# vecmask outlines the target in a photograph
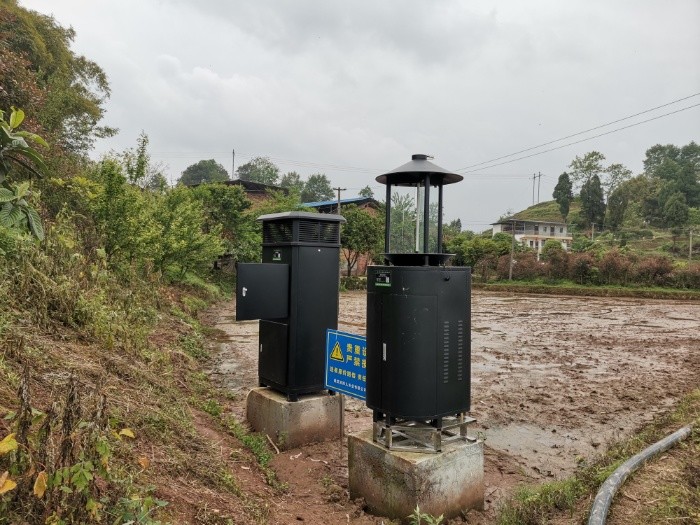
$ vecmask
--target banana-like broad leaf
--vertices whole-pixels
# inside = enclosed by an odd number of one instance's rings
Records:
[[[21,124],[25,117],[23,110],[15,108],[16,107],[11,107],[12,110],[9,123],[11,128],[14,129],[18,127]]]
[[[0,203],[5,203],[10,202],[15,199],[15,194],[11,190],[4,188],[0,188]]]
[[[29,227],[34,235],[38,240],[43,241],[44,239],[44,231],[42,223],[40,218],[37,212],[32,208],[27,206],[23,208],[28,220]]]

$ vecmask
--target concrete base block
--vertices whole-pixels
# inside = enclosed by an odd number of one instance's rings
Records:
[[[340,395],[331,396],[326,393],[305,395],[300,395],[298,401],[292,402],[288,401],[285,395],[268,388],[261,387],[250,390],[246,402],[246,418],[255,431],[267,434],[281,450],[293,449],[306,444],[339,438],[340,428]]]
[[[348,439],[349,469],[349,490],[351,499],[364,498],[369,510],[374,514],[404,521],[418,505],[422,511],[435,516],[443,514],[446,518],[455,517],[464,509],[483,509],[484,497],[484,464],[483,443],[457,442],[444,445],[442,452],[436,454],[392,451],[372,441],[372,431],[351,434]]]

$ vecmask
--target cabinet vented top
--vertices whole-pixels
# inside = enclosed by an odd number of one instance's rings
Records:
[[[272,214],[263,215],[256,219],[263,223],[263,246],[302,245],[313,245],[340,246],[340,224],[346,222],[345,218],[340,215],[303,212],[283,212]]]

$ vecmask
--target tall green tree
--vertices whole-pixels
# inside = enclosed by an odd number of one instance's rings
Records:
[[[220,228],[227,254],[231,254],[236,261],[249,261],[257,259],[259,240],[256,236],[256,220],[248,214],[252,204],[241,187],[216,183],[200,185],[191,189],[192,194],[201,204],[205,215],[204,232],[212,232]]]
[[[617,187],[608,198],[607,205],[607,219],[606,221],[607,227],[614,231],[618,231],[623,224],[628,203],[628,195],[624,187]]]
[[[576,156],[569,166],[570,170],[569,177],[574,187],[581,187],[595,175],[600,178],[604,173],[605,169],[603,163],[606,158],[602,153],[595,151],[591,151],[582,157]]]
[[[255,157],[247,163],[240,166],[236,171],[240,179],[270,185],[277,185],[279,178],[279,168],[266,157]]]
[[[682,193],[678,192],[672,195],[666,200],[663,211],[663,217],[666,227],[673,229],[680,229],[688,223],[689,215],[689,208],[686,203],[685,197]]]
[[[87,154],[96,139],[113,135],[117,130],[98,125],[105,113],[104,104],[111,93],[105,72],[95,63],[73,52],[70,48],[75,36],[73,29],[60,26],[54,18],[23,8],[14,0],[4,0],[0,5],[0,34],[3,44],[0,51],[0,107],[21,106],[35,118],[38,127],[30,127],[31,131],[43,133],[53,145],[71,153]]]
[[[304,188],[304,182],[298,173],[294,171],[285,174],[281,179],[279,184],[281,188],[286,188],[293,192],[297,192],[300,196]]]
[[[351,275],[359,260],[363,255],[369,258],[380,249],[383,233],[383,226],[381,218],[369,212],[354,205],[349,205],[344,208],[342,213],[346,220],[341,232],[341,251],[347,263],[347,276]]]
[[[315,202],[329,200],[333,199],[334,195],[333,189],[329,180],[325,174],[312,174],[305,183],[301,196],[302,202]]]
[[[630,179],[632,175],[632,171],[627,168],[624,165],[617,163],[609,165],[605,170],[605,178],[601,181],[604,191],[606,200],[608,199],[614,190],[624,182]]]
[[[597,175],[593,175],[588,181],[584,183],[581,189],[581,209],[586,221],[587,225],[595,224],[602,225],[605,217],[605,211],[606,209],[603,192],[600,180]]]
[[[679,192],[685,195],[687,205],[693,207],[700,207],[700,145],[694,142],[690,143],[680,148],[671,144],[663,145],[655,145],[647,150],[644,162],[644,170],[648,176],[662,180],[667,184],[666,198],[675,193]],[[662,198],[660,204],[662,209],[666,199]]]
[[[220,182],[229,180],[228,173],[224,167],[213,159],[200,161],[187,167],[183,172],[178,182],[184,185],[188,186],[205,183]]]
[[[560,212],[565,222],[568,215],[571,203],[573,199],[573,191],[572,193],[573,186],[568,174],[565,172],[559,176],[557,184],[554,189],[553,196],[559,207]]]
[[[359,191],[358,195],[362,197],[369,198],[374,198],[374,193],[370,186],[368,185],[367,185]]]

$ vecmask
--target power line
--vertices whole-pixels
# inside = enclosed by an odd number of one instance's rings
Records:
[[[552,148],[535,153],[488,166],[483,166],[479,168],[481,170],[499,166],[540,155],[566,147],[604,136],[614,133],[656,120],[700,106],[700,103],[699,103],[678,110],[625,126],[603,133],[599,134],[576,141],[571,142]],[[469,170],[465,174],[471,173]],[[467,168],[460,168],[463,170]]]
[[[632,115],[603,124],[572,134],[544,143],[521,150],[516,152],[464,167],[455,171],[460,171],[490,163],[517,155],[529,151],[543,147],[577,136],[621,122],[677,103],[700,95],[700,92],[688,96],[639,112]]]

